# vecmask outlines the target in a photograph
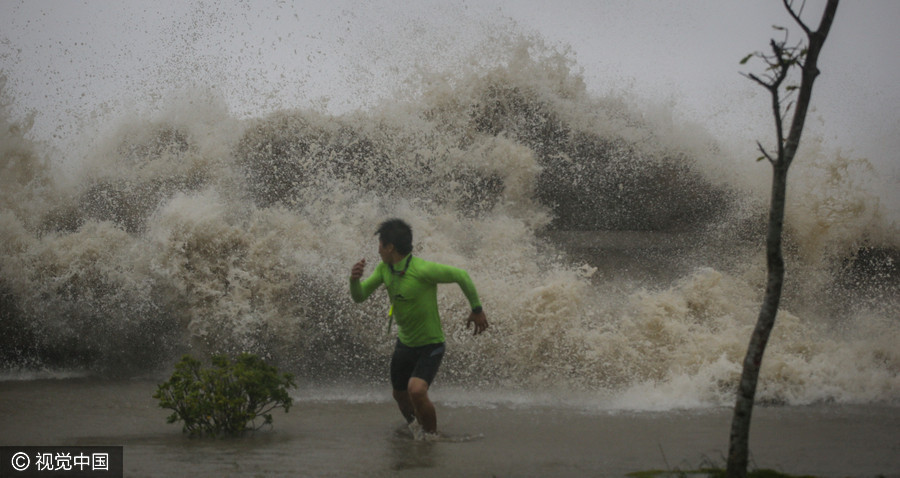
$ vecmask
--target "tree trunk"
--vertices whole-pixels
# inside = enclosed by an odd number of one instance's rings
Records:
[[[743,478],[747,475],[749,442],[749,431],[757,384],[764,352],[771,332],[774,326],[782,292],[784,273],[784,264],[781,244],[786,195],[787,176],[788,168],[784,166],[774,168],[767,239],[767,267],[768,271],[766,291],[755,329],[754,329],[743,364],[743,372],[740,381],[731,429],[727,476]]]

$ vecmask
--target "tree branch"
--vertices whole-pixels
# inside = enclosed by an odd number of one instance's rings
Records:
[[[817,65],[818,58],[833,21],[838,2],[837,0],[829,0],[823,13],[818,30],[811,33],[801,22],[802,27],[808,32],[808,48],[805,62],[802,69],[801,84],[792,123],[788,137],[784,159],[785,165],[789,165],[792,161],[799,144],[811,98],[812,85],[819,72]],[[801,21],[792,13],[796,20]]]
[[[762,144],[758,141],[757,140],[757,145],[760,151],[767,160],[774,166],[775,164],[775,160],[765,149]]]
[[[758,83],[764,87],[768,89],[770,89],[770,85],[768,82],[764,81],[758,77],[754,74],[743,74],[742,72],[742,75]]]
[[[811,35],[811,31],[804,22],[800,19],[800,15],[802,11],[805,6],[805,1],[802,2],[800,8],[799,12],[795,12],[793,8],[793,0],[783,0],[783,4],[788,12],[798,25],[803,29],[807,36]]]

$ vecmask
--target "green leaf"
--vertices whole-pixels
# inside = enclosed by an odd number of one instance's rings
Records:
[[[743,65],[747,63],[754,55],[754,53],[752,53],[745,56],[745,57],[741,59],[740,64]]]

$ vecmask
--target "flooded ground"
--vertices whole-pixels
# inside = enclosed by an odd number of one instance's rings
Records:
[[[181,434],[179,425],[165,424],[166,411],[157,407],[153,395],[155,380],[109,381],[81,379],[8,381],[0,385],[0,445],[123,445],[126,477],[286,476],[481,476],[488,477],[555,476],[623,476],[629,472],[652,469],[684,470],[724,463],[731,412],[724,408],[655,412],[636,412],[580,408],[530,405],[519,400],[503,402],[497,394],[479,404],[479,391],[466,394],[458,390],[435,391],[442,431],[451,436],[484,435],[478,439],[459,443],[442,442],[432,443],[415,442],[402,432],[401,419],[385,394],[370,390],[317,393],[297,391],[295,406],[288,414],[276,413],[273,428],[236,439],[196,439]],[[750,441],[754,467],[827,477],[900,476],[900,406],[815,406],[757,407]]]

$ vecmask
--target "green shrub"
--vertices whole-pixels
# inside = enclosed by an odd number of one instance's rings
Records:
[[[159,406],[174,411],[167,419],[168,423],[184,421],[183,432],[201,435],[237,434],[272,424],[271,410],[280,407],[287,413],[293,402],[286,389],[296,386],[290,373],[279,373],[275,367],[267,364],[255,354],[242,354],[233,361],[222,355],[212,356],[212,368],[202,368],[200,361],[188,355],[182,357],[169,381],[160,384],[153,397],[159,400]],[[262,423],[256,424],[259,417],[263,418]]]

